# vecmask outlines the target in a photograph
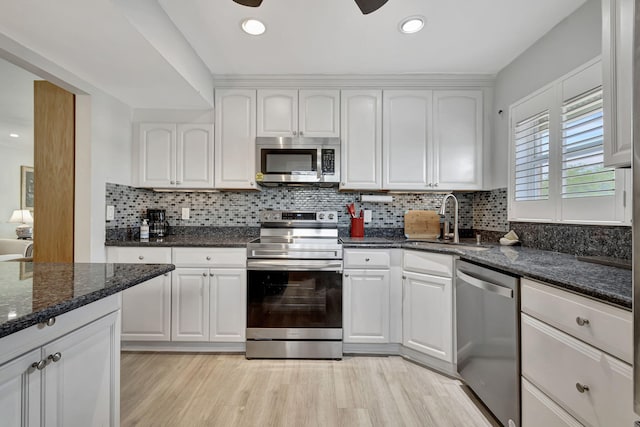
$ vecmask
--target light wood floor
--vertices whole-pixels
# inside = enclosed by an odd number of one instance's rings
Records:
[[[183,354],[169,353],[126,353],[122,354],[121,377],[121,423],[123,427],[136,425],[175,426],[428,426],[440,427],[453,426],[493,426],[466,394],[460,382],[443,376],[398,357],[347,357],[341,361],[275,360],[247,360],[241,355]]]

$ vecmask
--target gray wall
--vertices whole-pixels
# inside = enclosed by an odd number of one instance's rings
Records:
[[[492,151],[494,164],[492,180],[487,188],[507,187],[508,175],[508,109],[511,104],[560,77],[581,65],[601,54],[601,0],[588,0],[585,4],[561,22],[498,73],[495,86],[494,127],[494,134]],[[504,110],[501,115],[496,114],[500,110]]]

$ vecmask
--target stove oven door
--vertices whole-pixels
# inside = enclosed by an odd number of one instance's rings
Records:
[[[252,266],[250,260],[248,264],[247,293],[247,339],[342,339],[342,261],[318,261],[295,266],[283,267],[283,260],[275,260],[275,264],[270,266],[262,260],[256,263],[260,266]]]

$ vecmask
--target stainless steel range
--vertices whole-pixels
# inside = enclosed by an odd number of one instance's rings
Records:
[[[342,246],[338,241],[337,212],[333,211],[313,212],[309,211],[262,211],[260,238],[248,243],[247,278],[247,329],[246,358],[293,358],[342,359]]]

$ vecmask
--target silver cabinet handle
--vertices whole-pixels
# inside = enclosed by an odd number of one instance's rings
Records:
[[[47,364],[46,359],[45,361],[44,359],[37,362],[34,362],[31,366],[36,369],[39,370],[41,370],[45,368]]]
[[[513,290],[509,288],[502,286],[476,278],[459,270],[456,270],[456,277],[460,279],[465,283],[483,290],[486,291],[497,294],[501,296],[509,298],[513,298]]]
[[[297,131],[294,131],[292,132],[295,137],[297,135]]]
[[[180,181],[176,181],[176,185],[179,185],[183,182]]]
[[[365,258],[365,262],[369,262],[370,260],[370,258]]]
[[[211,260],[211,256],[206,256],[206,260],[209,260],[207,261]]]
[[[169,273],[164,273],[164,276],[167,277],[169,276]]]
[[[438,187],[438,183],[434,183],[433,185],[434,187]]]
[[[208,273],[204,272],[202,273],[203,277],[206,277],[208,275],[206,274]]]
[[[48,326],[53,326],[56,322],[56,318],[54,317],[47,319],[45,323]]]
[[[56,352],[48,357],[48,360],[50,360],[54,362],[58,362],[61,359],[62,355],[60,352]]]
[[[576,388],[580,393],[584,393],[587,391],[589,391],[589,386],[584,384],[576,383]]]
[[[341,182],[341,185],[344,186],[345,186],[345,182]]]
[[[300,131],[299,134],[301,136],[303,136],[303,131]]]
[[[349,277],[349,274],[345,274],[345,277]]]
[[[582,318],[578,316],[577,318],[576,316],[576,323],[580,326],[587,326],[591,323],[590,322],[588,319]]]
[[[170,184],[174,185],[175,183],[175,181],[170,181]]]
[[[256,184],[254,182],[250,182],[250,186],[254,186]]]
[[[403,274],[402,278],[403,280],[407,279],[407,276],[404,276]]]
[[[140,260],[143,260],[144,258],[145,257],[141,255],[137,258]]]
[[[214,273],[209,273],[210,278],[211,277],[214,277]]]

